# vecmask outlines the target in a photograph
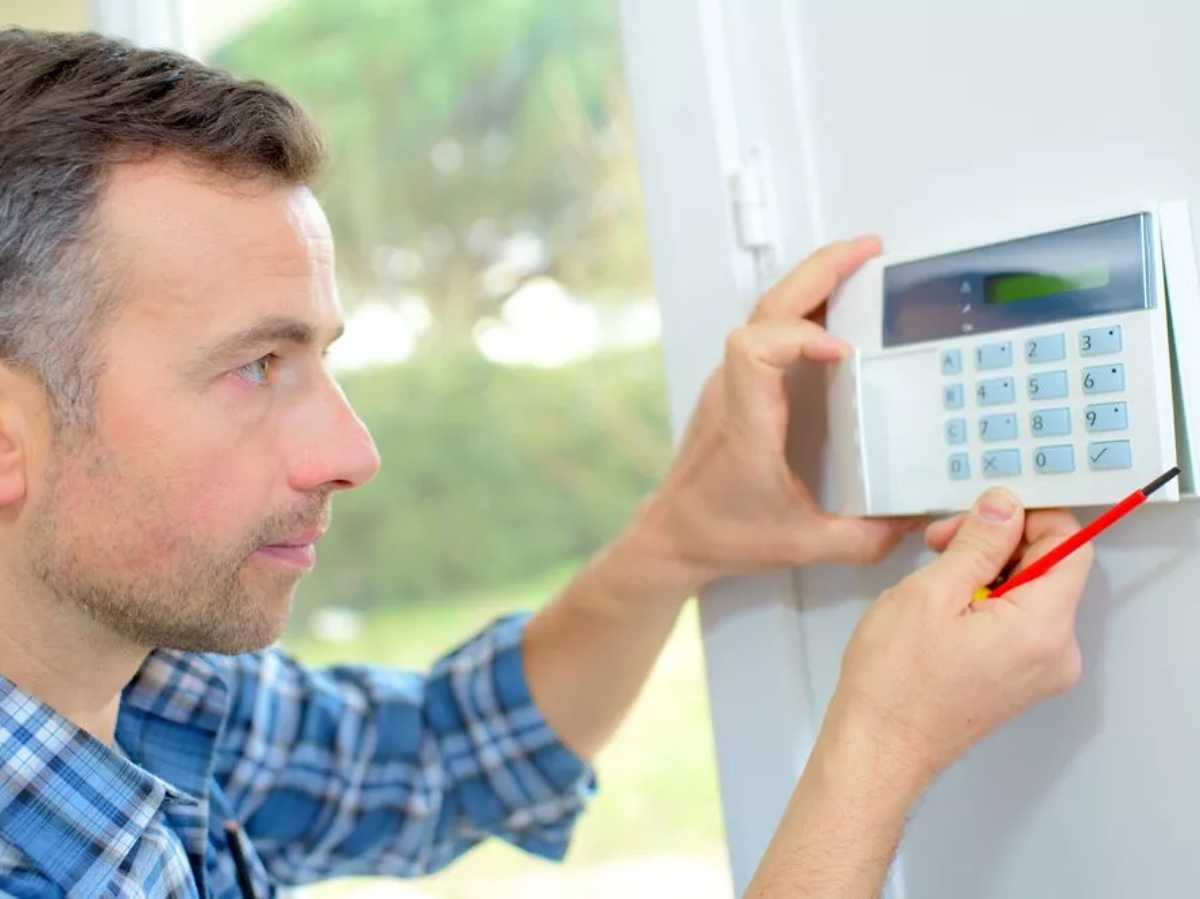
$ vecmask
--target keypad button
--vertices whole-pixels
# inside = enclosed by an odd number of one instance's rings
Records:
[[[1105,404],[1096,404],[1085,406],[1084,416],[1087,432],[1099,432],[1125,430],[1128,426],[1127,404],[1123,402]]]
[[[1093,356],[1109,354],[1120,352],[1122,347],[1121,330],[1120,325],[1111,327],[1086,329],[1080,332],[1079,339],[1079,350],[1081,356]]]
[[[977,382],[976,393],[978,404],[982,406],[996,405],[1013,403],[1015,399],[1015,383],[1012,377],[988,379]]]
[[[1083,369],[1083,392],[1091,394],[1121,391],[1125,388],[1124,365],[1119,363],[1111,365],[1090,367]]]
[[[948,349],[941,352],[941,367],[943,374],[950,375],[962,373],[962,358],[961,351],[957,349]]]
[[[959,383],[945,385],[943,389],[943,404],[945,409],[957,409],[962,408],[964,402],[963,385]]]
[[[947,420],[945,430],[947,443],[952,444],[961,444],[966,442],[967,436],[967,430],[966,421],[963,417]]]
[[[975,349],[975,361],[977,370],[984,370],[1004,368],[1011,366],[1012,362],[1012,346],[1011,341],[980,345]]]
[[[1016,440],[1017,436],[1017,418],[1015,414],[1009,413],[983,416],[979,420],[979,436],[982,441]]]
[[[982,454],[981,470],[985,477],[1007,477],[1018,476],[1021,470],[1019,450],[1014,449],[991,451]]]
[[[1075,470],[1073,450],[1072,445],[1054,445],[1036,449],[1032,452],[1035,472],[1046,474],[1071,472]]]
[[[948,465],[948,473],[951,480],[961,480],[970,478],[969,457],[967,453],[956,453],[949,456]]]
[[[1068,380],[1067,371],[1045,372],[1029,376],[1027,384],[1028,395],[1031,400],[1039,400],[1058,399],[1068,396]]]
[[[1132,467],[1131,450],[1130,440],[1120,440],[1118,441],[1094,442],[1089,444],[1087,450],[1090,468],[1094,470],[1125,469]]]
[[[1071,433],[1071,417],[1069,408],[1053,408],[1030,413],[1030,432],[1035,437],[1063,436]]]
[[[1065,334],[1042,335],[1025,341],[1025,360],[1031,364],[1037,364],[1063,360],[1065,356]]]

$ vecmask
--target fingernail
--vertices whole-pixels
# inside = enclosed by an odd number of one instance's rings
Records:
[[[1016,503],[1013,497],[1005,491],[997,490],[990,490],[980,498],[977,510],[981,518],[992,523],[1002,523],[1011,519],[1016,511]]]

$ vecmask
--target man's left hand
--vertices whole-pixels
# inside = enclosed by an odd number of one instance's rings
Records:
[[[698,587],[718,577],[757,569],[821,562],[868,564],[885,557],[911,525],[903,520],[842,517],[825,511],[787,462],[786,447],[789,428],[788,373],[797,364],[825,364],[840,361],[849,349],[812,318],[841,283],[881,249],[878,238],[866,237],[825,246],[808,257],[760,299],[747,323],[729,334],[724,360],[707,382],[676,457],[662,485],[640,514],[639,527],[653,529],[658,545],[667,546]]]

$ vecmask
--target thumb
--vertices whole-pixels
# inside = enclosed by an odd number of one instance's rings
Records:
[[[953,595],[960,598],[963,590],[971,592],[992,582],[1010,561],[1022,538],[1024,527],[1024,512],[1015,496],[1003,489],[991,489],[981,495],[940,557],[926,569],[941,584],[950,588]]]

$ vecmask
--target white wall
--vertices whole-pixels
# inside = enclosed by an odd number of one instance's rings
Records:
[[[724,218],[724,178],[751,142],[766,142],[776,167],[785,256],[795,260],[825,238],[879,230],[890,250],[907,251],[984,223],[999,228],[1033,213],[1062,218],[1103,205],[1185,197],[1200,212],[1200,7],[1172,0],[1010,0],[998,5],[951,0],[783,0],[772,4],[714,0],[663,0],[624,8],[650,218],[677,414],[681,419],[704,367],[716,359],[717,321],[731,323],[753,285]],[[920,805],[902,851],[896,894],[912,898],[1200,896],[1200,772],[1200,564],[1196,507],[1146,508],[1099,542],[1097,571],[1080,615],[1085,677],[1073,694],[1040,707],[993,736],[943,778]],[[752,578],[704,598],[726,816],[737,883],[744,887],[803,759],[803,741],[832,690],[844,641],[866,602],[920,560],[920,546],[909,545],[888,564],[866,573],[815,569],[800,573],[790,596],[785,578]],[[820,482],[825,469],[819,424],[810,420],[810,440],[798,466]],[[740,611],[738,590],[751,601]]]

